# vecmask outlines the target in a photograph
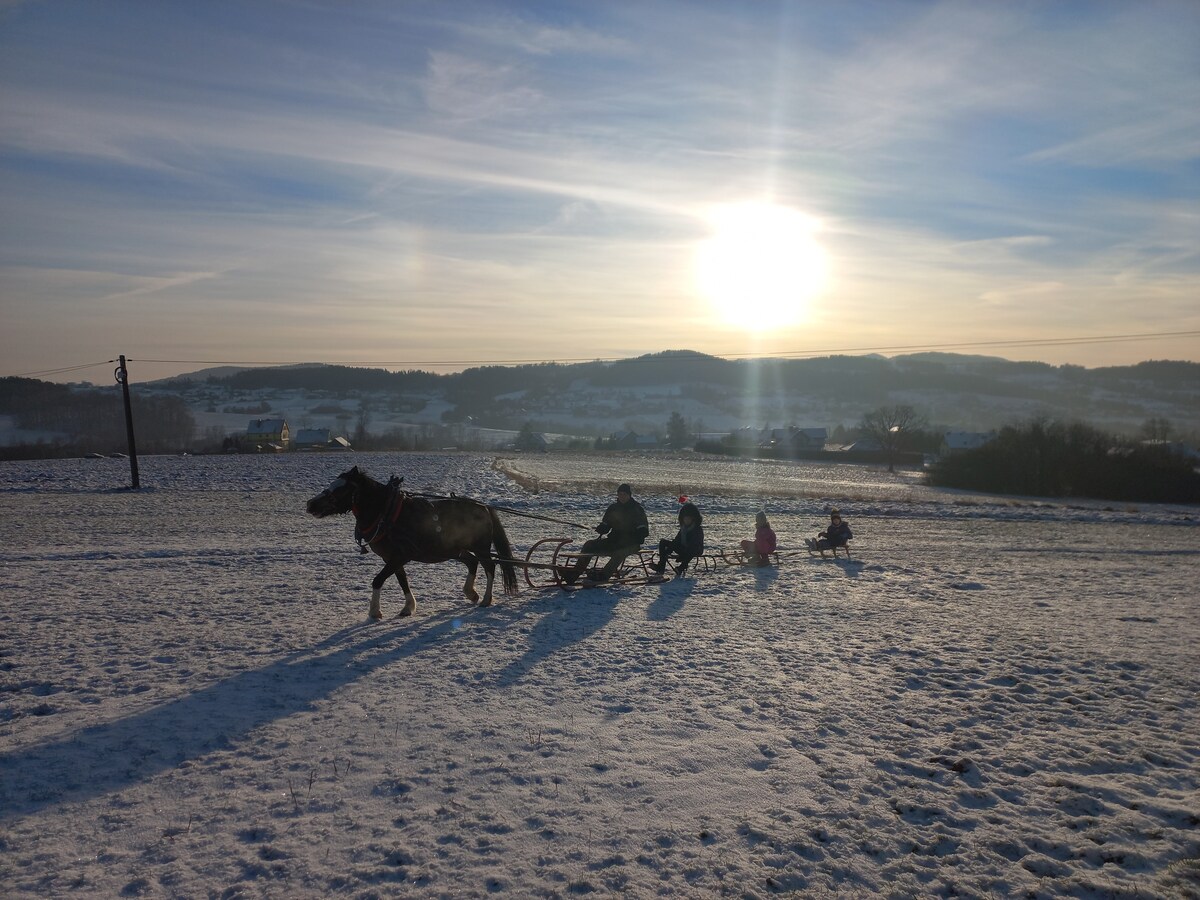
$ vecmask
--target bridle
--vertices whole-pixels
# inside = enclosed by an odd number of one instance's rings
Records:
[[[356,520],[354,537],[361,553],[366,554],[370,546],[386,537],[398,518],[408,495],[400,489],[403,478],[393,476],[385,486],[387,494],[382,510],[373,523],[365,527],[361,524],[360,513],[357,501],[361,485],[355,485],[351,508]]]

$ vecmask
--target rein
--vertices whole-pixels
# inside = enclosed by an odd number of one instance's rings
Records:
[[[504,512],[521,517],[545,521],[577,528],[590,530],[592,526],[585,525],[552,517],[528,513],[508,507],[484,503],[480,501],[454,494],[444,495],[429,493],[412,493],[411,496],[427,499],[449,499],[466,500],[491,510]]]
[[[423,492],[406,492],[400,489],[403,479],[394,475],[385,486],[388,493],[381,512],[370,525],[364,527],[358,520],[360,510],[357,501],[350,507],[356,519],[354,538],[362,554],[368,553],[371,546],[387,537],[398,519],[407,498],[417,498],[427,500],[461,500],[475,504],[489,510],[503,512],[522,517],[555,523],[581,529],[590,529],[590,526],[552,517],[530,513],[507,507],[484,503],[480,501],[454,494],[445,495]]]

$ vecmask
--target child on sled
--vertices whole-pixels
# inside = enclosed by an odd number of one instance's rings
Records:
[[[824,530],[819,532],[816,539],[805,539],[806,547],[813,552],[819,551],[823,557],[826,550],[833,550],[836,556],[836,550],[840,548],[846,549],[849,541],[854,536],[847,522],[842,519],[840,512],[836,507],[830,510],[830,525]]]
[[[741,549],[749,565],[763,566],[768,565],[770,554],[777,550],[777,537],[770,525],[765,511],[761,511],[756,514],[755,522],[756,528],[754,540],[742,540]]]
[[[652,565],[657,576],[663,576],[668,561],[673,554],[679,561],[674,570],[677,576],[682,574],[690,562],[704,553],[704,535],[701,515],[697,507],[689,501],[683,503],[678,513],[679,531],[673,540],[660,539],[657,562]]]

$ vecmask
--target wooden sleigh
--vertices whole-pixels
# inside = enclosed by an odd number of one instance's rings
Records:
[[[581,573],[577,582],[569,581],[565,574],[574,570],[579,560],[585,556],[595,559],[612,559],[601,554],[585,554],[580,551],[564,549],[573,542],[571,538],[547,538],[538,541],[529,548],[523,561],[515,559],[514,564],[523,569],[526,582],[530,587],[539,589],[556,587],[567,591],[584,588],[659,583],[669,580],[668,576],[658,574],[652,565],[655,555],[654,551],[642,549],[633,551],[621,557],[612,576],[607,578],[598,577],[601,567],[594,567]]]
[[[569,583],[564,574],[573,569],[580,558],[586,555],[601,559],[605,557],[566,549],[573,540],[569,538],[547,538],[538,541],[530,547],[523,560],[513,560],[514,565],[523,570],[526,583],[531,587],[539,589],[556,587],[568,590],[584,587],[635,585],[664,583],[674,578],[684,577],[688,572],[705,573],[736,567],[765,567],[779,564],[780,552],[774,552],[764,558],[738,550],[724,550],[704,554],[689,560],[687,565],[673,565],[673,575],[659,574],[653,566],[657,551],[645,549],[636,550],[624,556],[611,577],[603,579],[595,577],[600,567],[586,571],[577,583]]]

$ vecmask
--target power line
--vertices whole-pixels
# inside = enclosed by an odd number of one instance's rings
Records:
[[[946,351],[970,349],[1066,346],[1200,336],[1200,330],[1186,331],[1123,334],[1037,339],[1020,339],[904,345],[887,345],[758,352],[707,353],[703,355],[727,359],[742,359],[761,358],[799,359],[847,353],[888,353]],[[326,365],[374,366],[395,368],[498,365],[530,365],[535,364],[627,361],[623,357],[588,357],[415,360],[328,360]],[[283,366],[302,365],[295,362],[264,361],[132,359],[131,362],[169,364],[252,366]],[[628,361],[648,362],[667,361],[671,358],[651,356],[629,359]]]
[[[117,361],[115,358],[110,360],[70,366],[36,372],[24,373],[9,377],[21,377],[36,378],[44,376],[63,374],[103,366],[111,365]]]

